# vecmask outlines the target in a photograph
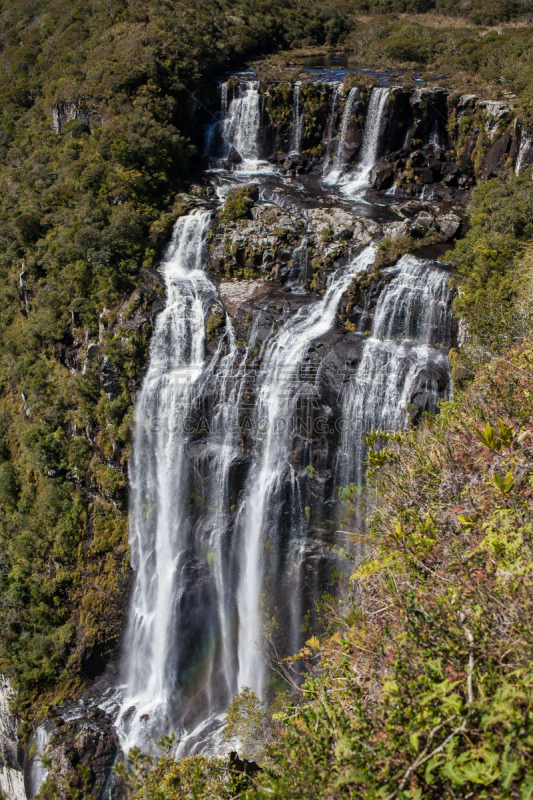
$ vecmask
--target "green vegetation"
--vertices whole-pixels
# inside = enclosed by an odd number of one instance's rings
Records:
[[[255,200],[257,200],[259,195],[257,186],[251,185],[247,185],[236,188],[232,188],[228,191],[220,216],[225,222],[234,221],[251,217],[250,210],[253,206]]]
[[[485,84],[518,94],[518,101],[529,114],[533,81],[530,27],[506,27],[483,35],[475,26],[513,19],[531,7],[511,0],[492,0],[481,7],[468,0],[459,9],[469,19],[448,24],[424,11],[455,14],[456,4],[435,0],[434,8],[413,0],[353,3],[252,0],[245,2],[172,0],[5,0],[0,7],[0,468],[0,668],[17,690],[17,708],[26,721],[81,689],[111,651],[120,631],[127,574],[126,476],[135,381],[145,361],[150,330],[150,309],[162,293],[152,269],[176,218],[187,209],[176,195],[187,187],[199,162],[194,145],[215,102],[211,78],[249,58],[287,48],[344,46],[365,65],[404,65],[448,72],[459,85]],[[473,355],[456,356],[457,366],[468,378],[502,349],[489,314],[507,314],[505,347],[523,336],[529,317],[523,301],[531,267],[531,186],[523,179],[510,179],[503,187],[492,182],[477,190],[472,208],[472,232],[453,258],[466,286],[457,307],[470,327]],[[398,697],[414,698],[393,661],[389,702],[361,705],[360,728],[345,740],[328,737],[317,705],[292,711],[298,724],[286,724],[280,749],[268,757],[277,765],[268,780],[284,794],[288,746],[300,753],[296,778],[316,787],[313,763],[324,779],[341,780],[330,792],[349,791],[331,762],[334,742],[340,765],[371,718],[384,733]],[[490,556],[510,577],[505,583],[489,562],[486,604],[495,613],[509,586],[518,598],[526,581],[507,542],[494,544],[495,519],[502,520],[502,531],[514,529],[526,554],[528,517],[523,502],[528,466],[526,441],[512,457],[526,459],[502,495],[502,510],[489,508],[471,521],[472,562]],[[512,697],[505,707],[519,710],[528,677],[520,644],[512,651],[515,677],[495,665],[477,686],[462,736],[478,743],[482,697]],[[394,734],[375,743],[387,766],[369,763],[392,774],[408,767],[426,745],[437,712],[420,718],[405,711],[409,740]],[[524,756],[510,751],[503,716],[478,763],[489,764],[501,793],[524,779]],[[450,640],[442,638],[441,665],[419,667],[431,709],[439,708],[434,688],[446,665],[459,671],[469,647],[456,618]],[[155,780],[171,796],[192,771],[205,775],[206,760],[173,765],[168,759],[159,762]],[[226,198],[225,219],[243,219],[253,196],[244,190]],[[474,636],[486,637],[489,666],[494,650],[489,614],[481,620],[465,609]],[[460,405],[443,415],[431,437],[457,435],[462,412]],[[528,372],[528,347],[497,366],[484,366],[488,380],[495,382],[510,363]],[[324,751],[307,754],[304,730],[309,723],[324,731]],[[517,429],[523,422],[500,395],[491,422],[501,416]],[[412,458],[429,427],[396,445]],[[437,732],[448,735],[465,717],[465,692],[459,697],[456,718]],[[449,796],[438,757],[431,765],[440,796]],[[418,609],[411,645],[430,633]],[[304,698],[316,691],[328,699],[328,671],[315,690],[312,677]],[[451,607],[444,593],[441,609],[436,596],[427,600],[431,615]],[[424,567],[413,584],[425,604]],[[400,548],[396,564],[410,575],[412,565]],[[319,101],[313,88],[301,90],[310,108]],[[310,119],[305,135],[314,147],[319,136]],[[344,720],[342,691],[331,717]],[[458,748],[457,775],[464,775],[466,761]],[[344,665],[339,688],[352,691]],[[364,787],[370,793],[379,777],[374,771]],[[416,557],[423,563],[440,540]],[[516,606],[527,620],[525,599]],[[383,548],[397,546],[383,534]],[[369,681],[379,687],[379,668]],[[514,637],[513,619],[505,630]],[[220,323],[215,314],[209,333]]]
[[[478,368],[522,339],[531,329],[533,322],[528,285],[531,274],[533,227],[533,188],[530,175],[518,177],[510,176],[505,180],[493,179],[477,187],[468,208],[470,228],[465,237],[457,243],[449,258],[454,267],[454,280],[461,290],[455,301],[455,312],[462,321],[467,337],[460,355],[454,350],[451,356],[456,381],[471,380]]]

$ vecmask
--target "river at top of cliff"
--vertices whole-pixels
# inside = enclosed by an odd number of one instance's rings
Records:
[[[388,87],[394,80],[411,81],[415,87],[424,81],[418,74],[406,73],[402,71],[391,71],[371,69],[362,69],[353,65],[349,54],[344,52],[336,53],[318,53],[311,55],[303,56],[298,59],[297,66],[301,67],[304,72],[318,80],[337,81],[343,82],[348,74],[353,74],[374,78],[380,87]]]

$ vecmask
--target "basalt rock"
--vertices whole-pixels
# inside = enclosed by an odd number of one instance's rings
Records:
[[[232,146],[228,154],[227,159],[230,163],[236,165],[241,164],[243,160],[242,157],[235,147]]]
[[[101,122],[97,109],[97,104],[90,98],[74,99],[68,102],[62,101],[55,103],[52,109],[52,116],[54,129],[58,136],[62,134],[64,125],[70,121],[76,120],[84,124],[87,130],[92,133],[95,123]]]
[[[491,146],[484,160],[481,175],[483,179],[495,176],[504,169],[503,158],[507,151],[511,140],[510,134],[506,132]]]
[[[0,676],[0,791],[4,792],[8,800],[26,800],[22,770],[19,761],[19,744],[17,732],[18,721],[10,710],[9,705],[15,695],[5,676]]]
[[[102,797],[102,792],[111,782],[111,770],[120,751],[118,739],[110,717],[102,709],[96,708],[84,717],[67,722],[59,716],[54,718],[55,727],[45,753],[50,760],[50,775],[57,787],[58,800],[71,800],[72,790],[82,792],[84,797],[96,799]],[[82,770],[86,771],[85,777]]]
[[[371,172],[370,181],[373,188],[380,190],[389,188],[392,184],[394,179],[394,169],[392,165],[385,161],[379,161],[373,168]]]

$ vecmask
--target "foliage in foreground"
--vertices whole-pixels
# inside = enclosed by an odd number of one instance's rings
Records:
[[[296,704],[288,712],[280,744],[268,748],[269,774],[257,791],[266,797],[271,788],[281,797],[448,798],[527,798],[533,794],[533,671],[531,667],[533,586],[532,545],[533,445],[531,421],[533,406],[533,348],[530,342],[487,367],[461,399],[444,405],[436,421],[428,420],[415,432],[373,438],[375,445],[389,441],[387,449],[375,451],[371,457],[375,506],[365,538],[372,549],[352,575],[358,599],[346,616],[335,621],[335,632],[328,640],[308,642],[306,657],[317,661]]]

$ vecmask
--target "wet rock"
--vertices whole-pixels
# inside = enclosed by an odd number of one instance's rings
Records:
[[[241,164],[243,160],[241,156],[234,146],[232,146],[228,154],[227,159],[230,163],[236,165]]]
[[[448,175],[457,175],[459,172],[459,168],[455,162],[451,161],[447,161],[441,164],[441,171],[443,176]]]
[[[394,170],[391,163],[383,161],[379,161],[373,168],[371,172],[370,180],[372,187],[379,190],[388,188],[392,185],[394,178]]]
[[[411,155],[411,162],[412,166],[417,167],[421,167],[426,165],[426,155],[421,151],[414,151]]]
[[[462,223],[461,218],[451,213],[443,215],[437,217],[436,222],[437,228],[443,237],[447,240],[451,239],[459,233]]]
[[[119,752],[118,738],[109,715],[97,707],[85,717],[66,722],[61,718],[54,719],[56,726],[46,751],[51,763],[50,774],[57,786],[57,795],[59,800],[70,800],[73,790],[83,791],[83,797],[98,799],[110,776],[110,772]],[[82,769],[87,769],[86,788],[82,773]]]
[[[427,167],[416,167],[412,169],[416,178],[420,183],[425,184],[429,184],[433,183],[433,174],[431,170]]]

